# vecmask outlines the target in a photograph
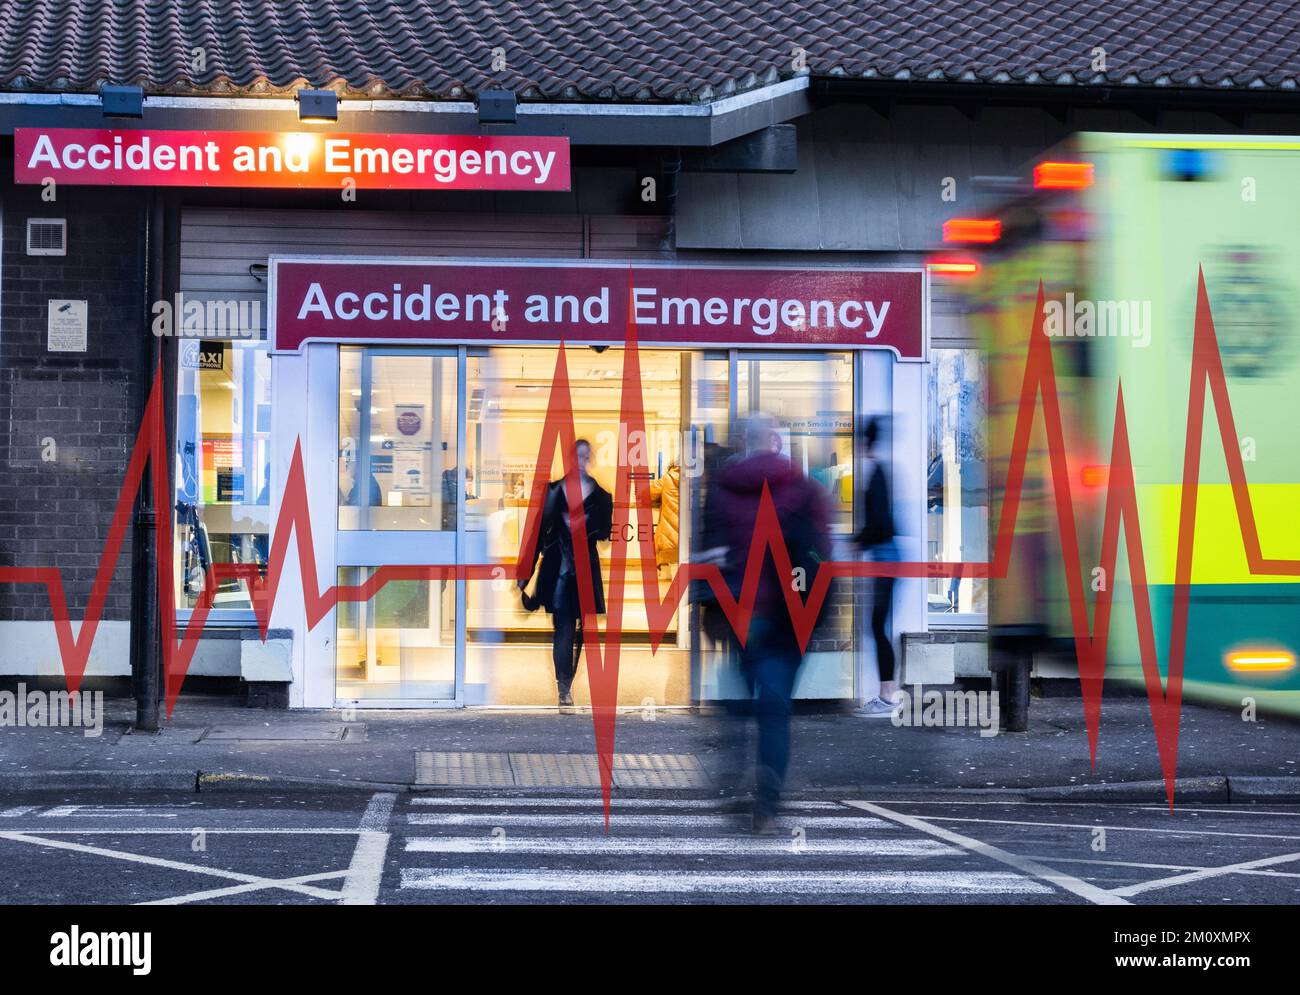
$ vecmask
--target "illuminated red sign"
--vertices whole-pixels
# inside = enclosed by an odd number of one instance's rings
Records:
[[[630,310],[639,342],[682,347],[707,346],[858,349],[891,349],[904,359],[924,358],[922,273],[918,270],[775,268],[482,260],[385,260],[346,258],[271,258],[271,342],[276,351],[295,351],[309,341],[342,342],[536,344],[562,341],[619,344],[625,341]]]
[[[349,182],[357,189],[468,189],[565,191],[571,188],[568,138],[511,136],[355,134],[288,132],[136,131],[109,129],[66,129],[20,128],[15,130],[15,178],[18,183],[42,183],[48,180],[66,184],[343,189]]]

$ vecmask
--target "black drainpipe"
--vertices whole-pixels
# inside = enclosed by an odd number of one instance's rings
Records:
[[[146,467],[136,499],[133,526],[131,619],[130,646],[133,693],[136,704],[136,729],[153,733],[160,728],[160,702],[163,687],[159,599],[157,595],[157,556],[171,554],[157,549],[158,513],[169,514],[171,509],[158,509],[154,506],[152,486],[153,463]],[[162,282],[165,228],[163,198],[155,191],[148,196],[145,233],[145,270],[143,279],[141,370],[137,409],[137,424],[142,425],[155,373],[162,361],[162,339],[152,333],[152,302],[162,299]]]

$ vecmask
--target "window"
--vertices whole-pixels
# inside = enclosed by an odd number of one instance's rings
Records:
[[[255,563],[264,569],[268,550],[271,411],[269,355],[265,341],[184,339],[180,341],[176,430],[177,449],[175,542],[177,603],[181,610],[194,608],[206,586],[209,567],[224,563]],[[243,580],[223,580],[212,598],[212,609],[251,611],[249,592]]]
[[[988,494],[985,427],[986,413],[986,384],[984,359],[977,348],[936,348],[931,351],[928,389],[929,421],[927,499],[927,549],[930,561],[960,562],[986,562],[988,557]],[[931,622],[974,620],[987,612],[987,580],[979,578],[956,576],[928,580],[928,610],[937,617]]]
[[[423,352],[346,348],[340,350],[339,447],[339,528],[350,530],[455,531],[458,499],[456,356]],[[471,495],[476,483],[471,472],[467,473],[466,489]]]

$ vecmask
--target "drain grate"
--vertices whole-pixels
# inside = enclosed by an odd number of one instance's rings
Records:
[[[598,760],[593,754],[440,752],[420,751],[415,756],[415,783],[421,785],[472,787],[598,787],[600,783]],[[674,789],[708,787],[709,779],[698,758],[691,754],[615,754],[612,779],[617,787]]]

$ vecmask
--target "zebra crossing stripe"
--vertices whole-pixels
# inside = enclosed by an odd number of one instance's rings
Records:
[[[798,855],[802,853],[825,856],[839,855],[924,857],[961,855],[960,849],[927,839],[859,839],[728,837],[688,839],[657,837],[605,838],[583,837],[513,837],[501,838],[448,836],[444,837],[410,837],[405,844],[405,852],[448,854],[541,854],[557,856],[630,856],[653,855],[704,856]]]
[[[567,826],[600,827],[591,814],[559,813],[435,813],[411,813],[407,818],[410,825],[451,826],[507,826],[549,828]],[[618,827],[647,827],[708,829],[735,828],[740,824],[734,816],[666,813],[620,815],[617,821]],[[827,829],[879,829],[892,827],[891,823],[879,818],[850,816],[812,816],[806,817],[783,815],[776,820],[779,827],[790,829],[797,827]]]
[[[498,807],[502,808],[519,807],[587,808],[603,810],[600,798],[546,797],[468,797],[418,796],[411,799],[411,805],[430,807]],[[717,809],[733,803],[722,799],[700,798],[678,799],[626,798],[613,800],[610,807],[613,811],[636,808]],[[782,812],[811,811],[844,811],[845,807],[839,801],[804,801],[784,803],[781,808]]]
[[[400,887],[407,889],[454,892],[684,893],[764,895],[801,894],[841,895],[876,893],[907,895],[938,895],[1051,894],[1051,889],[1023,875],[1001,872],[947,871],[820,872],[763,872],[747,871],[730,873],[552,870],[476,870],[422,868],[402,870]]]

